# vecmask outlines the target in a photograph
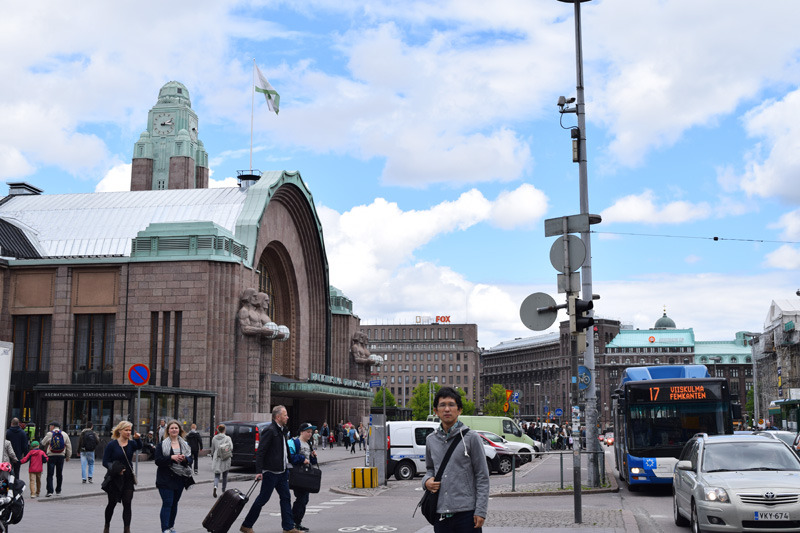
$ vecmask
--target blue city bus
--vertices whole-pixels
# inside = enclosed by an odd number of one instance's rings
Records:
[[[621,479],[626,481],[633,492],[643,485],[671,484],[677,459],[686,442],[697,433],[718,434],[732,434],[734,417],[727,379],[711,377],[705,365],[666,365],[646,367],[633,367],[624,369],[620,386],[612,396],[615,433],[615,463]]]

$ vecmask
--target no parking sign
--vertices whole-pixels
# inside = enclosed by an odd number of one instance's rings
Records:
[[[145,385],[149,381],[150,373],[148,366],[141,364],[136,364],[131,366],[128,373],[128,378],[130,382],[134,385],[141,386]]]

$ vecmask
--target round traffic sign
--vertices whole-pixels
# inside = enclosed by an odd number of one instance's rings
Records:
[[[141,364],[136,364],[131,366],[128,373],[128,378],[130,382],[134,385],[141,386],[145,385],[149,381],[150,373],[148,366]]]
[[[586,259],[586,247],[583,241],[577,235],[566,235],[557,239],[551,247],[550,254],[551,265],[558,271],[563,273],[566,266],[570,272],[574,272],[583,266]],[[569,257],[568,265],[567,263],[564,245],[564,240],[566,240]]]
[[[555,415],[556,417],[560,417],[563,415],[563,411],[561,408],[557,408],[556,410],[555,408]]]
[[[556,302],[549,294],[541,293],[534,293],[525,298],[520,307],[520,316],[521,320],[526,327],[535,331],[543,331],[550,327],[555,321],[557,317],[557,310],[539,312],[537,309],[547,307],[556,307]]]

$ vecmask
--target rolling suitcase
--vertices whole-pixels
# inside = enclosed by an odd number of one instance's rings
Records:
[[[246,494],[237,489],[227,489],[215,503],[203,521],[202,526],[208,531],[212,533],[227,533],[244,508],[257,484],[259,480],[256,480]]]

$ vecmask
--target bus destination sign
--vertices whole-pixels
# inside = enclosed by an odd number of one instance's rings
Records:
[[[630,401],[636,403],[667,403],[691,401],[717,401],[722,399],[722,388],[720,383],[694,384],[671,384],[657,385],[650,383],[645,386],[636,387],[632,387],[629,392]]]

